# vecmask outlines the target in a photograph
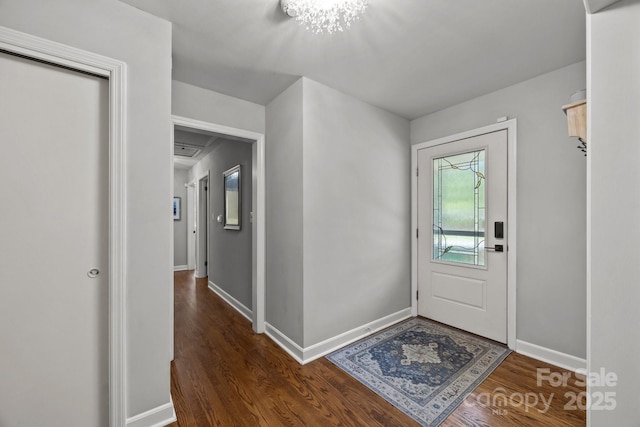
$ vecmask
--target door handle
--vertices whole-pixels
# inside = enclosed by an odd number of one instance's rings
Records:
[[[504,252],[504,245],[495,245],[495,247],[489,247],[485,246],[485,250],[488,250],[496,252]]]

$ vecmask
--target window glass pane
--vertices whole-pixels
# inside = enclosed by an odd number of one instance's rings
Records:
[[[484,239],[485,233],[485,149],[472,152],[433,159],[433,259],[444,261],[483,266],[485,261]]]

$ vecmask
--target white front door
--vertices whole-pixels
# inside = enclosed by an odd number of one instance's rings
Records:
[[[418,314],[426,317],[504,343],[507,341],[507,129],[418,150],[418,255]]]
[[[0,196],[0,352],[0,426],[108,426],[108,406],[108,309],[108,230],[109,82],[104,79],[18,57],[0,53]]]

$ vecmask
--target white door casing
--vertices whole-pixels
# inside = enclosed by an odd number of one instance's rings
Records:
[[[412,181],[412,223],[414,231],[419,230],[412,240],[412,312],[506,343],[514,350],[516,342],[515,327],[516,314],[515,309],[516,199],[515,194],[516,182],[515,151],[516,121],[512,120],[481,128],[412,146],[412,168],[414,177]],[[487,171],[481,183],[487,187],[487,214],[484,237],[480,234],[475,243],[481,246],[503,245],[504,252],[485,251],[485,266],[464,265],[452,261],[451,257],[468,257],[462,249],[455,253],[460,237],[456,236],[465,233],[440,230],[436,225],[436,241],[434,245],[433,174],[434,159],[472,151],[483,148],[487,159]],[[494,239],[494,225],[496,221],[504,221],[504,239]],[[468,170],[467,175],[473,188],[474,170]],[[440,168],[445,164],[444,175],[449,167],[446,161],[439,161]],[[495,171],[496,155],[500,158],[501,165]],[[491,146],[502,143],[503,149]],[[438,242],[440,251],[434,257],[433,252],[438,250]],[[491,142],[495,137],[502,142]],[[495,280],[502,281],[502,285],[497,285]],[[483,254],[480,250],[477,254],[482,258]],[[453,157],[454,161],[464,157]],[[471,168],[465,163],[466,170]]]
[[[420,297],[418,303],[418,311],[420,315],[505,343],[507,327],[507,263],[506,252],[491,251],[485,248],[496,245],[506,246],[507,236],[497,240],[493,235],[493,224],[497,222],[507,223],[507,130],[503,130],[418,150],[418,169],[423,173],[418,176],[418,230],[422,231],[422,238],[418,240],[418,278]]]
[[[179,116],[173,115],[172,120],[174,127],[178,126],[206,131],[255,141],[252,145],[252,204],[253,209],[252,232],[252,327],[256,333],[265,333],[266,272],[265,243],[266,238],[265,227],[266,196],[265,141],[265,135],[260,133]],[[197,194],[197,176],[195,181]]]
[[[123,62],[0,26],[0,49],[27,57],[108,78],[108,106],[104,111],[108,116],[106,127],[107,131],[108,156],[107,167],[108,187],[105,191],[107,203],[100,208],[108,213],[108,264],[103,272],[107,274],[108,290],[108,307],[104,307],[108,318],[108,346],[102,346],[102,357],[108,362],[108,422],[111,427],[120,427],[126,424],[126,333],[126,278],[125,274],[126,254],[126,176],[125,172],[126,156],[126,103],[127,67]]]

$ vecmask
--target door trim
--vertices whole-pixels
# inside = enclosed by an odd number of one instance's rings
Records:
[[[195,177],[196,187],[196,207],[195,211],[196,225],[196,236],[195,255],[196,261],[195,278],[203,278],[208,276],[209,254],[210,243],[209,239],[210,221],[210,200],[208,190],[203,192],[207,200],[202,200],[203,193],[202,188],[202,181],[206,181],[207,190],[210,185],[210,170],[206,169],[200,176]],[[204,227],[205,231],[204,238],[204,245],[206,256],[203,261],[202,254],[200,254],[200,248],[203,237],[202,232]],[[201,209],[206,206],[204,218],[202,218]],[[204,269],[207,274],[202,274]]]
[[[411,242],[411,316],[417,316],[418,312],[417,296],[418,286],[418,279],[417,239],[416,233],[418,221],[417,184],[418,154],[419,150],[463,139],[507,129],[507,147],[508,201],[507,214],[508,220],[507,231],[509,240],[507,248],[507,346],[514,351],[516,347],[516,256],[517,242],[516,238],[517,222],[516,184],[517,176],[516,172],[517,162],[516,151],[517,119],[506,121],[444,137],[414,145],[411,148]]]
[[[265,134],[179,116],[173,114],[172,121],[174,126],[180,126],[223,134],[253,140],[252,147],[252,173],[253,179],[252,200],[254,216],[253,216],[252,239],[252,322],[253,330],[257,333],[265,333],[265,328],[266,268],[265,253],[266,247],[265,243],[266,239],[265,227],[266,223],[265,213],[266,209],[265,160]]]
[[[187,270],[195,270],[196,265],[195,258],[195,251],[196,253],[195,244],[196,238],[193,228],[195,221],[195,207],[196,195],[195,180],[193,180],[186,184],[187,188],[187,202],[186,206],[188,238],[187,243]]]
[[[109,321],[109,426],[114,427],[123,427],[126,423],[126,276],[126,175],[125,171],[126,159],[126,110],[127,88],[127,65],[123,62],[0,26],[0,49],[13,53],[105,77],[109,79],[109,229],[108,237],[109,253]]]

